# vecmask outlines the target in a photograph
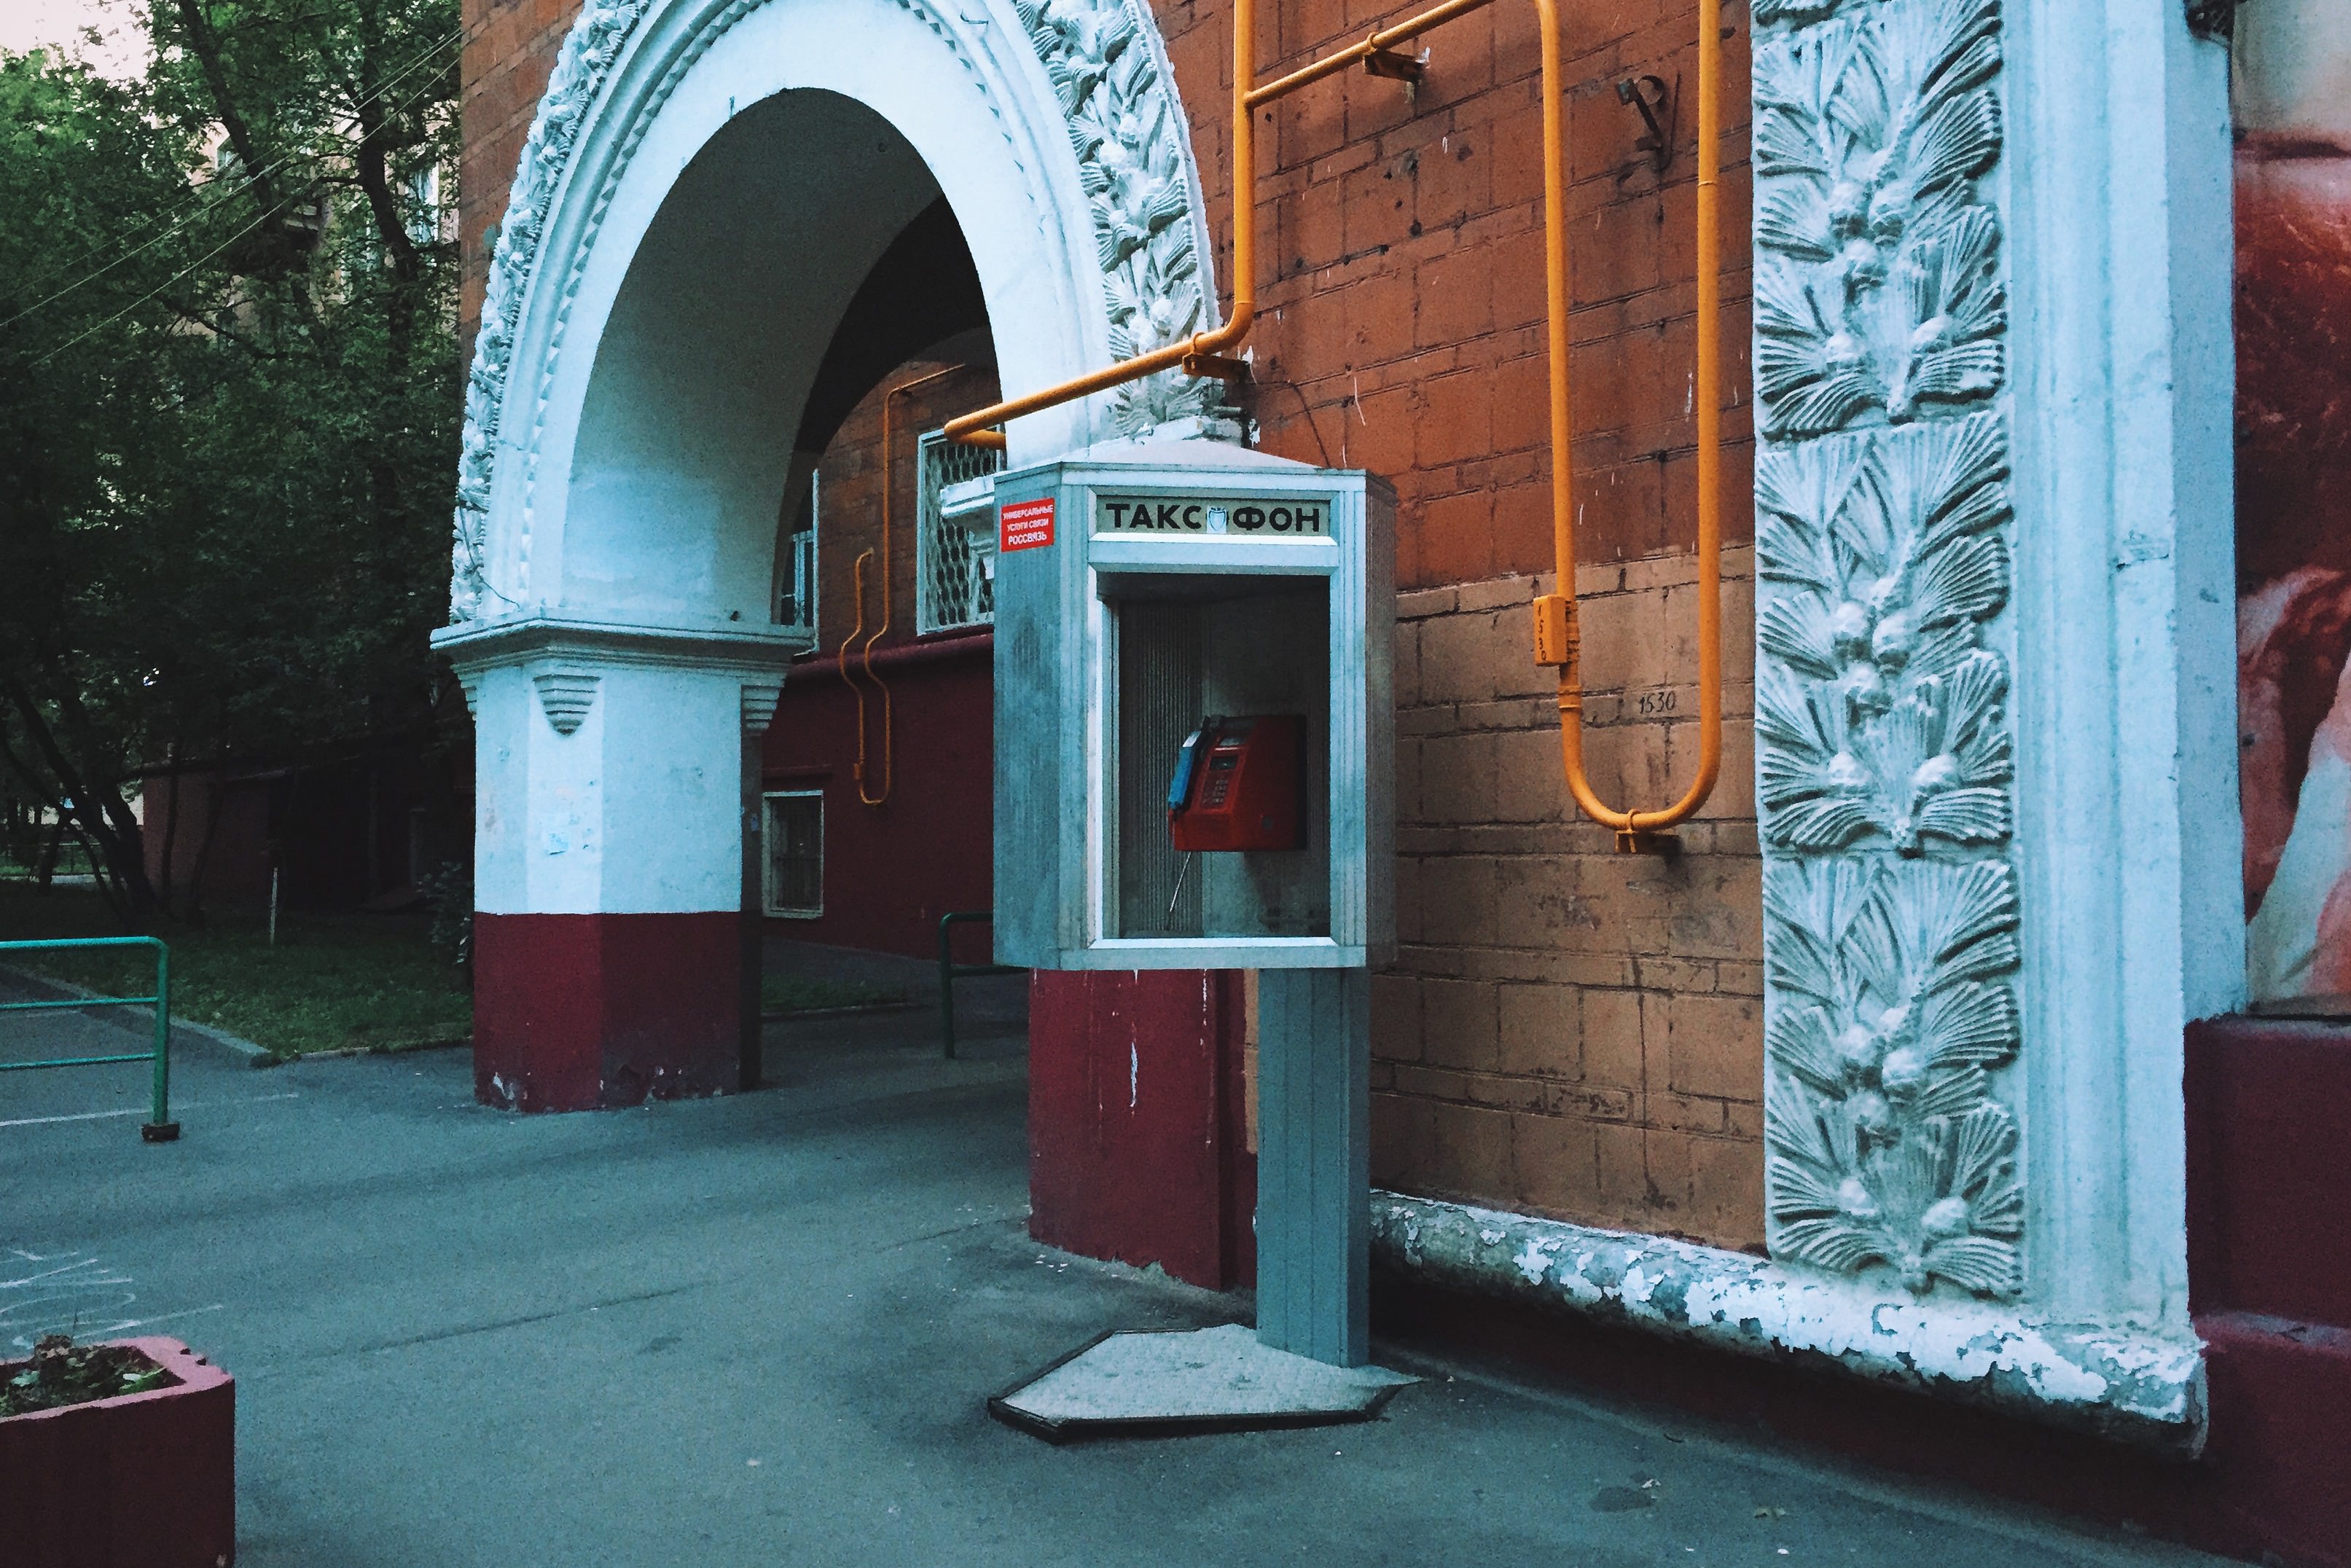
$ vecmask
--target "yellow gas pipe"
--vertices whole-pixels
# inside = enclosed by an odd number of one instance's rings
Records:
[[[1571,448],[1563,104],[1557,0],[1536,0],[1542,53],[1545,236],[1555,591],[1533,601],[1536,662],[1557,667],[1563,768],[1570,792],[1588,817],[1614,830],[1619,851],[1656,849],[1664,831],[1689,818],[1705,803],[1719,776],[1721,752],[1719,298],[1719,171],[1720,46],[1719,0],[1698,0],[1698,70],[1696,411],[1698,508],[1699,757],[1696,779],[1679,800],[1660,810],[1618,810],[1600,800],[1583,763]],[[1233,313],[1222,327],[1055,386],[960,416],[944,426],[949,440],[1001,448],[1006,437],[991,426],[1170,369],[1231,380],[1246,372],[1228,354],[1243,341],[1255,318],[1254,251],[1254,108],[1359,62],[1385,75],[1410,69],[1387,55],[1390,47],[1493,2],[1452,0],[1272,82],[1255,87],[1255,0],[1234,0],[1233,211]]]
[[[868,756],[865,695],[850,673],[849,649],[864,631],[864,570],[875,552],[870,549],[859,554],[853,564],[853,585],[858,622],[841,647],[838,661],[844,682],[856,695],[858,749],[853,773],[862,804],[877,807],[888,801],[893,775],[892,695],[887,685],[872,669],[873,647],[892,628],[893,533],[892,503],[894,483],[893,411],[896,398],[957,373],[967,367],[958,364],[902,383],[884,392],[883,402],[881,471],[882,484],[881,533],[883,617],[880,626],[863,641],[862,654],[864,676],[882,695],[882,776],[879,794],[868,793]]]

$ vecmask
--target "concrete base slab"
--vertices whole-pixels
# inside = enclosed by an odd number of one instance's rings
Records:
[[[1342,1368],[1267,1346],[1245,1325],[1229,1324],[1187,1332],[1118,1332],[1099,1338],[987,1404],[999,1420],[1054,1442],[1105,1435],[1174,1435],[1189,1432],[1322,1425],[1367,1420],[1375,1416],[1396,1389],[1418,1380],[1375,1366]]]

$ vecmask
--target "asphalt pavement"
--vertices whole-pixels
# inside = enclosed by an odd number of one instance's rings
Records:
[[[218,1047],[191,1040],[173,1064],[179,1143],[143,1145],[145,1074],[134,1066],[0,1074],[0,1348],[13,1355],[47,1329],[182,1337],[236,1375],[243,1568],[402,1568],[855,1564],[1541,1564],[1588,1568],[1658,1564],[2040,1565],[2210,1563],[2214,1560],[1751,1442],[1665,1412],[1374,1349],[1421,1378],[1367,1426],[1050,1446],[990,1420],[984,1398],[1105,1330],[1244,1321],[1249,1302],[1042,1249],[1026,1237],[1025,1046],[1017,1014],[977,995],[958,1061],[941,1061],[928,1009],[771,1026],[768,1087],[745,1095],[611,1113],[526,1117],[476,1106],[461,1050],[252,1067]],[[0,1015],[0,1060],[136,1042],[127,1025],[68,1013]]]

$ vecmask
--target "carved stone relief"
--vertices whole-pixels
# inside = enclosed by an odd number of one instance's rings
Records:
[[[1014,8],[1057,95],[1092,214],[1114,355],[1122,357],[1176,340],[1209,325],[1196,238],[1196,196],[1184,151],[1186,126],[1134,0],[1013,0]],[[489,612],[485,528],[502,421],[508,413],[513,353],[523,303],[555,197],[589,112],[635,28],[659,0],[588,0],[565,42],[528,131],[493,255],[468,383],[456,496],[451,620],[461,624]],[[1190,417],[1223,424],[1222,385],[1170,372],[1119,390],[1112,416],[1121,434],[1138,434]],[[663,83],[655,109],[695,57],[758,2],[735,0]],[[592,198],[600,213],[643,131],[640,126]],[[924,0],[898,0],[920,13]]]
[[[2008,664],[1997,633],[2011,598],[2002,224],[1986,181],[2001,162],[2001,12],[1997,0],[1759,0],[1756,65],[1756,377],[1763,434],[1756,477],[1759,562],[1758,780],[1766,842],[1767,1213],[1776,1257],[1846,1273],[1884,1266],[1920,1294],[1940,1281],[1987,1297],[2021,1291],[2024,1208],[2016,1120],[2001,1086],[2022,1045],[2012,977],[2020,961]]]
[[[1758,562],[1772,586],[1759,616],[1758,727],[1766,741],[1758,773],[1773,844],[1796,852],[1833,852],[1877,837],[1906,857],[1926,853],[1929,846],[1994,844],[2011,836],[2011,747],[2002,710],[2009,685],[2005,660],[1983,646],[1981,627],[2007,606],[2010,584],[2006,443],[1998,413],[1961,421],[1768,448],[1757,460]]]
[[[1013,0],[1061,105],[1092,209],[1112,329],[1111,353],[1121,360],[1176,342],[1209,327],[1193,220],[1194,198],[1182,138],[1186,133],[1174,93],[1165,82],[1130,0]],[[1121,434],[1135,437],[1183,418],[1221,419],[1223,383],[1168,371],[1117,389],[1113,417]]]
[[[1976,183],[1999,159],[2002,124],[1993,82],[2001,68],[1998,0],[1904,0],[1876,6],[1844,5],[1845,17],[1796,31],[1755,63],[1758,278],[1756,386],[1772,436],[1813,435],[1875,420],[1901,423],[1993,392],[2004,379],[2005,294],[1999,269],[2001,227],[1996,210],[1980,199]]]

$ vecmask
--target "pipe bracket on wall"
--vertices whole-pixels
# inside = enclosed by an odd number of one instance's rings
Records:
[[[1391,49],[1373,48],[1363,57],[1363,68],[1367,75],[1416,85],[1423,79],[1430,53],[1425,50],[1416,56]]]
[[[1250,378],[1251,367],[1247,360],[1208,353],[1188,353],[1179,364],[1184,374],[1197,378],[1213,378],[1229,384],[1246,383]]]
[[[1670,166],[1674,155],[1677,94],[1659,76],[1649,74],[1619,81],[1615,89],[1620,101],[1635,109],[1648,130],[1635,143],[1636,150],[1650,153],[1656,172],[1663,172]]]

